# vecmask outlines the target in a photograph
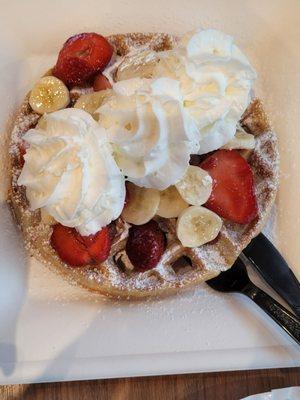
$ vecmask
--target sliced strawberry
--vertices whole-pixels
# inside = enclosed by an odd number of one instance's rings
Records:
[[[95,92],[98,91],[107,89],[111,89],[112,86],[111,85],[108,79],[101,73],[95,77],[93,85],[93,89]]]
[[[129,236],[126,245],[126,251],[129,258],[136,270],[145,271],[154,268],[158,263],[165,249],[165,238],[164,234],[157,223],[153,219],[144,225],[133,225],[129,231]]]
[[[102,71],[110,61],[113,51],[112,47],[104,37],[96,33],[81,33],[70,38],[66,41],[59,54],[58,59],[53,71],[53,75],[59,78],[67,85],[80,85],[91,79],[96,73]]]
[[[242,224],[246,224],[252,221],[257,215],[258,211],[256,197],[254,191],[253,173],[250,166],[244,158],[236,150],[218,150],[201,163],[200,167],[208,171],[213,179],[213,187],[211,195],[205,206],[227,220]]]
[[[94,235],[86,236],[85,237],[81,236],[86,247],[88,252],[90,255],[93,261],[97,262],[101,262],[105,261],[108,257],[110,252],[111,246],[111,238],[108,227],[105,227]]]
[[[72,266],[83,266],[87,264],[91,261],[91,258],[84,243],[80,240],[80,236],[74,228],[66,227],[60,224],[55,224],[53,230],[51,237],[51,244],[58,254],[61,260]]]
[[[93,263],[102,262],[108,258],[111,246],[111,239],[108,227],[105,227],[94,235],[86,236],[82,236],[73,228],[67,227],[60,224],[53,225],[53,230],[50,241],[52,247],[55,249],[62,261],[73,267],[78,267]]]

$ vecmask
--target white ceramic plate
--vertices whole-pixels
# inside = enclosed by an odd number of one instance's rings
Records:
[[[240,400],[298,400],[300,397],[300,387],[289,387],[287,388],[277,389],[270,392],[253,395]]]
[[[300,277],[298,238],[300,234],[298,204],[300,183],[299,166],[299,105],[300,81],[299,70],[299,2],[290,0],[253,0],[246,2],[230,0],[193,0],[184,6],[180,0],[168,1],[152,0],[148,2],[111,0],[104,2],[89,0],[84,7],[81,1],[67,0],[58,3],[42,0],[21,2],[16,0],[8,2],[1,0],[0,75],[1,176],[0,291],[0,383],[6,383],[77,379],[222,370],[300,366],[300,352],[290,339],[248,300],[236,295],[220,295],[203,286],[194,291],[160,301],[125,303],[106,301],[69,285],[39,264],[25,255],[21,238],[10,216],[5,201],[7,179],[5,136],[9,124],[8,120],[36,78],[53,63],[53,53],[57,52],[63,41],[73,33],[95,30],[104,34],[133,31],[166,31],[176,33],[201,26],[219,28],[232,35],[251,59],[259,74],[258,93],[264,99],[280,139],[282,177],[278,205],[278,242],[284,255]],[[269,233],[274,234],[274,222]]]

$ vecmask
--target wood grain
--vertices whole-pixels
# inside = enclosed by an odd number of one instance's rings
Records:
[[[89,381],[25,385],[4,386],[0,387],[0,400],[6,400],[113,400],[166,400],[170,399],[183,400],[238,400],[251,394],[265,392],[277,388],[300,385],[300,367],[291,369],[281,369],[212,373],[153,377]]]

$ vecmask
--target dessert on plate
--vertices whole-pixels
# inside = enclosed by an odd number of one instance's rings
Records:
[[[127,34],[104,37],[96,33],[82,33],[68,39],[60,51],[55,66],[36,82],[22,104],[11,134],[11,186],[8,199],[30,254],[76,284],[111,297],[136,298],[171,294],[214,277],[231,266],[240,253],[264,226],[275,198],[278,182],[278,158],[277,141],[260,100],[254,97],[252,89],[257,73],[229,35],[210,29],[190,32],[179,38],[168,34]]]

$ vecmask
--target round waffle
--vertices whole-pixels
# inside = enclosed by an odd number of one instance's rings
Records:
[[[217,239],[198,248],[184,248],[176,237],[176,219],[156,218],[167,239],[166,249],[159,263],[154,269],[142,273],[132,271],[126,260],[125,246],[130,225],[119,218],[115,221],[116,233],[109,258],[102,264],[76,268],[72,268],[62,262],[50,244],[52,226],[42,221],[40,211],[30,212],[24,188],[16,185],[21,169],[20,140],[27,130],[35,126],[40,117],[30,107],[27,95],[13,126],[10,145],[11,163],[11,186],[8,199],[16,219],[23,233],[26,245],[33,256],[74,283],[107,296],[123,298],[142,298],[152,296],[169,295],[209,279],[230,268],[240,253],[257,234],[262,230],[274,201],[278,184],[278,158],[277,140],[264,111],[260,100],[254,99],[242,117],[240,123],[244,129],[255,136],[256,143],[255,150],[242,152],[251,166],[254,174],[255,189],[258,205],[258,216],[249,225],[241,225],[225,221]],[[137,34],[113,35],[108,38],[118,55],[123,56],[133,49],[149,49],[160,51],[172,48],[177,38],[167,34]],[[72,91],[73,100],[78,96],[78,92]]]

